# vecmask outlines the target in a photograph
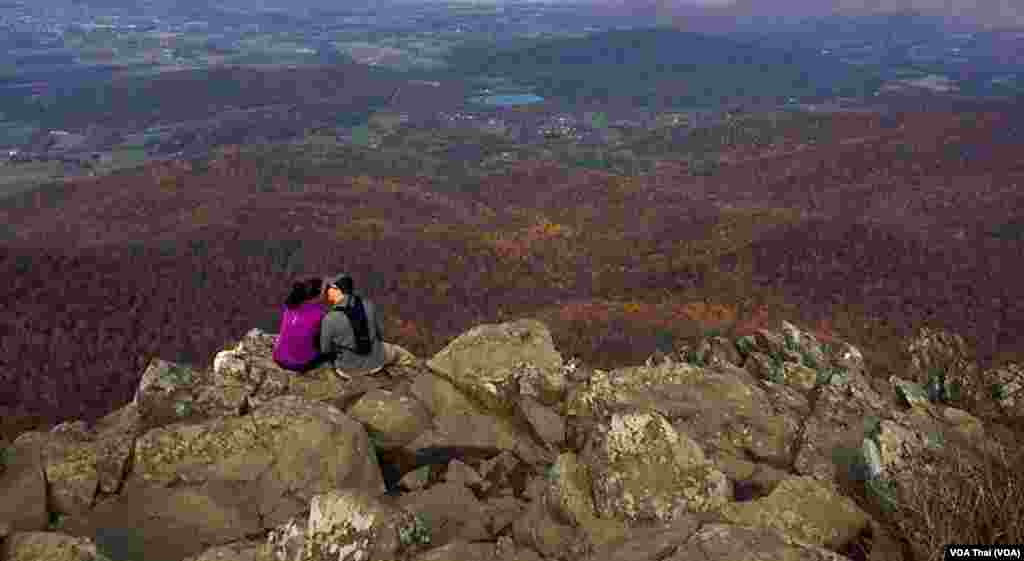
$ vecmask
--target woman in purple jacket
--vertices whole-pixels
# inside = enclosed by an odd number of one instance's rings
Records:
[[[319,278],[311,278],[294,285],[283,307],[283,315],[279,330],[279,335],[273,351],[273,359],[282,368],[298,372],[305,372],[315,367],[322,361],[318,349],[320,323],[326,312],[326,306],[323,299],[323,280]]]

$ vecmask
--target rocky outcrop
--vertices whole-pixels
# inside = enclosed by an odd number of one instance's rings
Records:
[[[589,466],[592,474],[592,491],[596,511],[604,518],[618,518],[630,521],[671,521],[687,513],[717,510],[731,499],[732,489],[725,476],[707,461],[699,445],[685,434],[679,434],[663,416],[649,411],[632,411],[613,414],[607,424],[601,425],[583,455],[584,462]]]
[[[946,331],[922,327],[906,344],[906,352],[911,356],[911,367],[907,377],[925,386],[931,399],[957,403],[967,399],[978,397],[980,389],[976,382],[979,378],[978,369],[970,354],[966,344],[960,335]]]
[[[555,348],[550,332],[545,325],[535,320],[526,319],[498,325],[488,324],[477,326],[455,339],[428,361],[428,366],[448,379],[458,388],[481,403],[487,410],[510,412],[510,407],[519,394],[528,395],[550,405],[558,402],[565,387],[562,356]]]
[[[275,335],[254,330],[216,356],[211,368],[199,369],[157,359],[146,366],[133,401],[92,425],[68,422],[51,431],[23,433],[0,454],[0,559],[146,559],[150,561],[474,561],[548,560],[615,561],[775,559],[838,560],[849,542],[882,535],[877,523],[843,492],[850,480],[891,478],[926,450],[960,441],[988,442],[984,418],[949,403],[954,381],[971,370],[955,337],[928,332],[910,343],[915,370],[888,380],[873,380],[858,349],[842,341],[826,343],[788,322],[735,340],[716,336],[640,365],[604,371],[561,358],[546,327],[534,319],[472,328],[429,360],[406,360],[381,375],[341,380],[327,367],[300,375],[279,369],[271,358]],[[1024,384],[1019,367],[1008,365],[987,373],[1001,385],[988,393],[993,415],[1020,416]],[[938,383],[921,373],[946,371]]]
[[[7,561],[94,561],[98,559],[96,545],[89,540],[52,532],[18,532],[6,539],[0,547],[0,559]]]

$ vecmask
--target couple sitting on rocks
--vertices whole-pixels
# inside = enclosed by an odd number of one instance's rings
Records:
[[[356,376],[376,374],[388,366],[396,364],[409,364],[415,357],[399,346],[384,342],[380,318],[371,300],[353,293],[353,281],[350,275],[343,273],[325,279],[311,278],[295,284],[284,306],[278,337],[273,353],[273,360],[284,369],[303,373],[330,363],[337,375],[347,381]]]

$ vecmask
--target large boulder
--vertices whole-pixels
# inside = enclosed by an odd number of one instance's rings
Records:
[[[542,323],[531,318],[500,324],[487,324],[476,326],[455,339],[428,361],[428,366],[448,379],[455,385],[490,411],[510,413],[514,398],[522,391],[544,403],[551,404],[559,400],[566,384],[562,355],[555,348],[549,329]]]
[[[416,398],[384,390],[375,390],[369,392],[362,397],[348,410],[348,414],[363,425],[374,437],[378,446],[385,451],[405,445],[430,428],[431,424],[431,414]]]
[[[6,447],[2,451],[5,467],[0,473],[0,511],[0,526],[6,526],[11,531],[31,532],[45,529],[48,523],[46,483],[44,477],[44,465],[39,444],[30,439],[16,439],[14,443]]]
[[[229,415],[238,415],[243,411],[249,397],[259,386],[259,380],[250,378],[248,371],[229,370],[229,376],[221,376],[219,372],[203,371],[157,358],[152,360],[144,371],[133,400],[146,429],[175,423],[185,419],[195,421]]]
[[[676,549],[693,537],[700,525],[695,516],[685,516],[677,520],[659,525],[628,529],[622,536],[594,548],[592,559],[604,561],[659,561],[666,558]]]
[[[130,422],[119,424],[109,421],[101,426],[102,432],[97,433],[81,421],[61,423],[47,433],[31,432],[20,435],[19,441],[26,444],[32,442],[41,460],[49,489],[51,509],[55,514],[72,515],[87,513],[98,495],[112,495],[120,489],[136,434],[136,426]]]
[[[598,516],[593,497],[593,481],[590,468],[574,453],[563,453],[557,459],[555,463],[550,466],[545,474],[547,480],[541,500],[542,504],[546,505],[547,511],[558,522],[579,529],[588,543],[600,546],[619,540],[628,530],[628,525],[621,520],[613,518],[602,518]]]
[[[529,396],[521,396],[517,402],[517,412],[525,419],[539,439],[550,447],[558,448],[566,441],[566,427],[565,420],[554,410]]]
[[[521,517],[514,522],[512,529],[512,534],[517,544],[535,550],[548,559],[573,559],[582,558],[582,553],[587,547],[587,541],[580,529],[557,519],[542,501],[535,501],[530,503]]]
[[[872,388],[865,377],[850,374],[839,384],[824,385],[818,391],[813,410],[804,423],[803,435],[796,453],[794,468],[798,474],[812,476],[829,485],[837,485],[847,474],[843,471],[849,467],[843,460],[844,455],[861,449],[866,430],[872,421],[888,417],[892,407]]]
[[[741,525],[770,528],[801,542],[834,549],[838,549],[856,537],[868,524],[869,518],[852,500],[836,493],[811,477],[793,477],[782,481],[769,496],[754,501],[727,504],[721,512],[731,522]]]
[[[398,499],[398,504],[407,510],[419,516],[425,526],[430,529],[431,545],[440,546],[456,540],[473,541],[484,541],[492,538],[487,529],[488,513],[485,507],[465,485],[453,482],[444,482],[426,489],[405,494]]]
[[[456,410],[450,413],[446,413],[434,418],[432,427],[401,448],[406,456],[415,456],[428,449],[456,449],[468,454],[493,456],[503,451],[511,452],[523,460],[531,464],[540,464],[549,462],[553,454],[536,443],[527,427],[520,427],[509,418],[491,415],[481,412]]]
[[[611,415],[609,422],[603,423],[583,454],[586,463],[591,468],[595,507],[600,516],[631,521],[671,521],[687,513],[714,511],[731,499],[731,487],[725,475],[707,461],[699,445],[686,435],[678,433],[662,415],[650,411],[634,410]]]
[[[357,489],[331,490],[312,499],[304,550],[302,559],[286,559],[280,561],[312,561],[372,559],[393,559],[401,551],[407,549],[411,550],[429,543],[427,534],[413,534],[419,523],[417,519],[407,511],[386,505],[367,492]],[[413,537],[421,543],[414,543]]]
[[[7,561],[94,561],[98,559],[96,546],[88,539],[50,532],[16,532],[0,544],[0,559]]]
[[[419,400],[429,411],[434,417],[446,414],[471,413],[477,413],[480,409],[461,391],[454,385],[446,379],[431,373],[423,373],[413,378],[409,387],[409,392]]]
[[[361,425],[333,407],[294,396],[284,396],[268,403],[244,417],[220,419],[197,425],[180,424],[151,430],[137,439],[133,480],[145,484],[166,486],[178,481],[187,484],[201,484],[211,480],[246,482],[263,490],[263,512],[269,514],[278,511],[272,505],[282,500],[285,494],[308,501],[315,494],[334,488],[354,487],[384,490],[380,472],[370,457],[369,440]]]
[[[338,489],[313,497],[308,515],[305,519],[293,518],[269,532],[264,552],[275,561],[307,561],[391,559],[413,553],[426,547],[430,543],[428,530],[421,527],[421,521],[405,510],[382,502],[374,494],[358,489]]]
[[[313,496],[335,489],[355,488],[381,493],[385,490],[380,471],[371,454],[369,438],[361,425],[332,406],[294,396],[280,396],[245,415],[220,418],[193,424],[180,423],[152,429],[136,438],[133,468],[119,495],[97,505],[87,516],[71,517],[66,524],[75,535],[96,536],[109,529],[135,528],[148,561],[177,561],[215,545],[241,540],[252,534],[268,530],[309,509]]]
[[[727,457],[750,458],[779,465],[788,465],[791,461],[792,449],[798,439],[801,421],[809,411],[808,399],[797,391],[781,385],[761,386],[755,378],[744,370],[729,365],[713,368],[703,368],[681,363],[666,363],[658,366],[629,367],[608,372],[598,371],[584,384],[572,391],[565,408],[571,422],[580,419],[598,419],[610,412],[632,407],[653,410],[670,419],[676,430],[691,437],[713,458]]]

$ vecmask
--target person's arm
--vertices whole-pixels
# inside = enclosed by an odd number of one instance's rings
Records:
[[[320,346],[320,353],[323,355],[330,355],[333,350],[332,342],[333,330],[331,314],[325,314],[321,322],[319,338]]]

